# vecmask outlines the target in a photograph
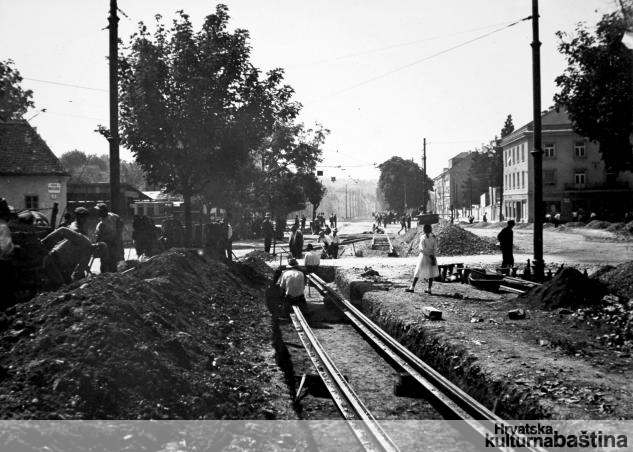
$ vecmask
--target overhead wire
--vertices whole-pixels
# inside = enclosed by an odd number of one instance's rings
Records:
[[[449,34],[435,36],[417,40],[394,44],[387,46],[342,55],[334,57],[311,62],[297,66],[302,67],[324,64],[356,57],[385,51],[397,48],[409,46],[425,42],[452,37],[475,31],[478,31],[501,25],[507,25],[509,21],[504,21],[484,26]]]
[[[516,25],[524,21],[530,20],[533,16],[528,16],[528,17],[515,21],[505,26],[483,34],[471,39],[456,45],[440,51],[428,56],[399,67],[358,83],[333,93],[325,97],[330,97],[341,94],[367,84],[398,72],[434,58],[482,39]]]
[[[82,89],[101,92],[109,92],[109,90],[105,89],[90,87],[85,86],[66,83],[47,80],[24,77],[22,79],[26,80],[42,83],[55,85],[74,88]]]

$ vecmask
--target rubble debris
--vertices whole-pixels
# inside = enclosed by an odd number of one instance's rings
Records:
[[[526,318],[526,314],[525,310],[521,309],[515,309],[508,312],[508,318],[512,320],[519,320],[524,319]]]
[[[591,276],[595,279],[606,285],[609,292],[622,297],[633,298],[633,261],[621,264],[616,267],[603,267]]]
[[[438,309],[431,306],[422,306],[422,311],[426,318],[430,320],[441,320],[442,318],[442,311]]]
[[[365,271],[359,276],[363,277],[368,278],[366,277],[380,276],[379,272],[370,267],[365,267]]]
[[[539,286],[533,288],[524,294],[520,295],[519,299],[525,300],[530,304],[540,307],[551,309],[562,307],[572,307],[587,306],[599,303],[601,298],[606,294],[606,289],[602,284],[585,276],[580,272],[573,268],[564,268],[561,272],[556,275],[550,280]]]

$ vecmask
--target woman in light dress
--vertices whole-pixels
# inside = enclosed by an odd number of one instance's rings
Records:
[[[413,281],[409,288],[405,289],[406,292],[414,292],[414,287],[420,278],[427,279],[428,283],[428,288],[423,292],[431,294],[432,283],[434,278],[439,276],[439,270],[436,257],[438,241],[434,234],[432,234],[432,229],[431,225],[425,224],[423,228],[424,233],[421,237],[419,247],[420,251],[419,260],[416,266]]]

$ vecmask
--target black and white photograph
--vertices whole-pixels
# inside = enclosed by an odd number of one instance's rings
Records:
[[[340,451],[633,450],[633,0],[219,0],[0,0],[0,450],[9,452],[128,451],[183,452],[214,451]]]

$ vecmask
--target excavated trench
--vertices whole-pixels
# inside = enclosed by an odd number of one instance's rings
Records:
[[[409,388],[401,384],[399,374],[354,328],[339,310],[323,300],[313,287],[307,295],[307,304],[304,314],[318,339],[359,396],[377,419],[390,420],[437,420],[442,419],[441,415],[425,400]],[[290,392],[294,400],[294,407],[301,419],[312,420],[340,419],[340,415],[306,353],[291,321],[272,306],[269,299],[269,308],[273,314],[273,337],[279,366],[283,369]],[[334,267],[320,268],[319,276],[327,282],[334,282],[336,274]],[[305,374],[305,381],[300,391],[300,382]]]
[[[388,295],[370,281],[352,279],[348,273],[337,271],[335,275],[335,283],[343,295],[378,325],[407,348],[493,412],[506,419],[547,419],[551,414],[544,411],[542,406],[526,399],[525,393],[509,382],[489,378],[481,369],[475,357],[462,348],[455,347],[441,334],[425,328],[422,323],[413,325],[398,317],[388,314],[381,309],[379,301],[383,300]]]
[[[397,317],[384,313],[372,299],[389,296],[370,281],[356,280],[347,273],[332,267],[324,267],[319,270],[319,276],[327,282],[334,282],[342,294],[358,307],[376,323],[410,350],[491,410],[506,419],[547,419],[550,413],[544,412],[541,405],[525,400],[525,395],[509,382],[492,379],[483,372],[474,357],[462,349],[455,348],[439,334],[427,330],[421,325],[412,325]],[[346,320],[337,309],[323,303],[312,288],[312,296],[308,297],[307,317],[319,340],[332,355],[333,359],[369,408],[381,419],[441,419],[440,415],[422,398],[418,398],[416,394],[396,395],[399,378],[398,372],[383,359]],[[304,350],[291,322],[283,315],[273,315],[274,341],[279,365],[283,369],[296,412],[301,419],[340,419],[340,415],[328,395]],[[297,398],[300,379],[305,374],[307,378],[303,389]]]

